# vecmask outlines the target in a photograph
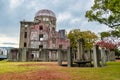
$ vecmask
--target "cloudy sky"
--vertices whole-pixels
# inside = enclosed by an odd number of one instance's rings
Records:
[[[88,22],[86,18],[85,17],[85,13],[87,9],[88,11],[93,4],[94,2],[94,0],[0,0],[0,47],[19,47],[19,39],[20,25],[20,21],[24,20],[29,21],[33,21],[35,14],[38,10],[43,9],[49,9],[56,13],[57,21],[57,30],[62,29],[66,29],[68,31],[75,28],[78,29],[78,27],[81,31],[86,30],[91,30],[92,32],[99,33],[99,32],[109,30],[109,28],[107,26],[99,24],[100,23],[94,22]]]

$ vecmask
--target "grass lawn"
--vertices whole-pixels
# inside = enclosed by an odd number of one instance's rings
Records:
[[[56,62],[49,62],[51,63],[47,62],[12,62],[0,61],[0,80],[120,80],[120,62],[107,62],[107,66],[98,68],[88,67],[66,67],[58,66]]]

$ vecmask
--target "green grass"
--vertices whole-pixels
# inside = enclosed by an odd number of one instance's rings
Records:
[[[48,68],[44,66],[21,66],[19,65],[28,64],[37,64],[34,62],[10,62],[4,61],[0,61],[0,74],[12,72],[22,72],[34,70],[43,69]]]
[[[73,80],[78,80],[78,78],[82,79],[83,80],[120,80],[120,62],[108,62],[107,65],[108,66],[96,68],[77,68],[79,67],[75,68],[68,68],[61,71],[69,72],[73,78]]]
[[[42,65],[44,66],[20,66],[18,65],[27,64],[44,64],[44,63],[28,62],[11,62],[1,61],[0,64],[0,75],[11,72],[19,72],[17,73],[25,72],[33,70],[45,70],[43,69],[47,70],[45,69],[50,70],[54,70],[56,71],[65,73],[71,76],[72,76],[72,80],[120,80],[120,62],[107,62],[107,66],[103,67],[96,68],[90,67],[69,67],[71,68],[66,67],[62,67],[50,68],[53,66],[49,67],[51,66]],[[46,62],[45,64],[47,64]]]

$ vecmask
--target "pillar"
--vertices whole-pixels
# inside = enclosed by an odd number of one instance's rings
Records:
[[[77,56],[77,60],[83,60],[82,56],[84,51],[83,48],[83,42],[82,41],[78,41],[78,51]]]
[[[58,50],[58,65],[61,66],[62,66],[62,55],[60,47]]]
[[[47,60],[47,54],[45,49],[42,50],[43,57],[43,61],[46,62]]]
[[[8,54],[8,59],[9,61],[13,61],[12,58],[12,52],[11,50]]]
[[[72,66],[72,48],[70,47],[69,46],[67,51],[68,61],[68,65],[67,63],[68,67],[70,67]]]
[[[80,43],[78,41],[77,47],[78,45],[77,52],[77,60],[80,60]]]
[[[25,49],[24,47],[22,50],[22,57],[21,59],[23,62],[28,60],[26,58],[27,51],[26,47]]]
[[[105,49],[103,48],[101,48],[101,58],[102,66],[105,66],[106,64],[106,58]]]
[[[98,46],[96,45],[94,45],[93,50],[93,55],[94,63],[94,67],[99,67],[100,65],[99,61],[99,57],[98,54],[99,54],[98,50]]]
[[[110,57],[110,61],[115,61],[115,53],[116,52],[112,51],[109,53],[111,54]]]

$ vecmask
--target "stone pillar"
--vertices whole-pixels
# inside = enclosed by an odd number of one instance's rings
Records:
[[[19,51],[18,49],[17,56],[16,60],[19,61]]]
[[[39,60],[41,60],[41,48],[39,51]]]
[[[53,60],[52,59],[52,54],[51,56],[52,51],[49,51],[49,61]]]
[[[47,49],[46,58],[47,63],[49,60],[49,51]]]
[[[47,61],[46,50],[44,48],[42,51],[43,57],[43,61],[46,62]]]
[[[72,66],[72,48],[70,47],[69,46],[67,51],[68,61],[68,65],[67,63],[68,67],[70,67]]]
[[[80,43],[78,41],[77,47],[78,45],[77,52],[77,60],[80,60]]]
[[[22,51],[20,47],[18,53],[19,51],[19,61],[21,61],[22,57],[22,53],[21,55]]]
[[[99,67],[100,66],[98,54],[99,54],[98,50],[98,46],[96,45],[94,45],[93,50],[93,55],[94,63],[94,67]]]
[[[24,47],[22,50],[22,57],[21,59],[23,62],[28,60],[26,58],[27,51],[26,47],[25,49]]]
[[[12,61],[12,52],[11,50],[8,54],[8,61]]]
[[[60,47],[58,50],[58,65],[61,66],[62,66],[62,55]]]
[[[110,51],[111,50],[107,49],[107,61],[110,61]]]
[[[81,60],[83,60],[84,49],[83,46],[83,42],[79,43],[82,44],[80,46],[81,50],[80,54],[81,53],[80,61]]]
[[[104,48],[101,48],[101,58],[102,66],[105,66],[106,64],[106,59],[107,61],[106,57],[105,50]]]
[[[110,61],[115,61],[115,53],[116,52],[112,51],[110,53]]]
[[[77,56],[77,60],[83,60],[82,56],[84,51],[83,46],[83,42],[84,41],[80,40],[78,42],[78,51]]]

